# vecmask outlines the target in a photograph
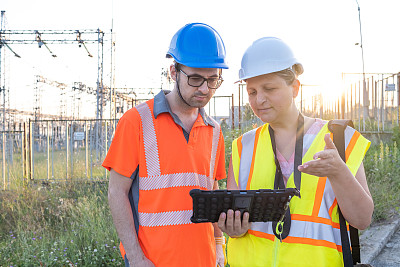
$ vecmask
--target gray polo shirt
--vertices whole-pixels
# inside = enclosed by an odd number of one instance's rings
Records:
[[[174,113],[173,113],[167,100],[165,95],[169,93],[170,91],[161,90],[154,98],[154,105],[153,114],[156,119],[158,115],[162,113],[169,113],[172,117],[175,123],[181,127],[183,131],[184,136],[188,143],[189,139],[189,134],[191,133],[186,132],[183,126],[183,124],[179,117]],[[215,127],[214,123],[213,123],[209,117],[205,112],[204,108],[199,108],[199,112],[203,120],[205,125],[211,125],[209,126]]]

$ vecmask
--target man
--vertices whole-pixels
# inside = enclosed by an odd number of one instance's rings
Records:
[[[209,266],[224,265],[223,236],[216,224],[207,223],[193,224],[190,220],[192,213],[192,200],[188,192],[195,188],[206,190],[218,189],[217,180],[225,178],[224,140],[218,123],[206,115],[203,108],[209,101],[222,82],[221,71],[228,68],[225,62],[225,49],[222,39],[214,29],[205,24],[195,23],[185,25],[173,36],[167,56],[174,59],[174,63],[170,67],[170,73],[175,83],[174,89],[169,93],[162,91],[152,99],[133,108],[124,114],[118,124],[113,141],[102,166],[110,170],[109,193],[109,203],[114,223],[121,241],[120,247],[126,266]]]

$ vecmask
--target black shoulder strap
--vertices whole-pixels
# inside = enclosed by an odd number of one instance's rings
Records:
[[[359,240],[358,229],[355,228],[349,224],[351,244],[352,250],[350,250],[350,246],[347,233],[346,221],[341,212],[339,207],[339,213],[340,227],[344,265],[345,267],[350,266],[361,262],[360,257],[360,247]],[[328,128],[333,134],[333,141],[337,149],[339,154],[344,162],[346,162],[345,153],[345,142],[344,133],[347,126],[350,126],[354,128],[353,122],[350,120],[332,120],[328,122]]]

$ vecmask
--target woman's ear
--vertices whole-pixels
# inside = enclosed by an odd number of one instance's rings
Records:
[[[300,87],[300,81],[297,79],[295,79],[292,84],[293,92],[293,98],[296,98],[298,95]]]

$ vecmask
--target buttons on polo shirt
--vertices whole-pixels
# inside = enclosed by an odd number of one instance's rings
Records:
[[[196,142],[197,140],[197,130],[194,126],[191,131],[191,134],[193,142]]]

